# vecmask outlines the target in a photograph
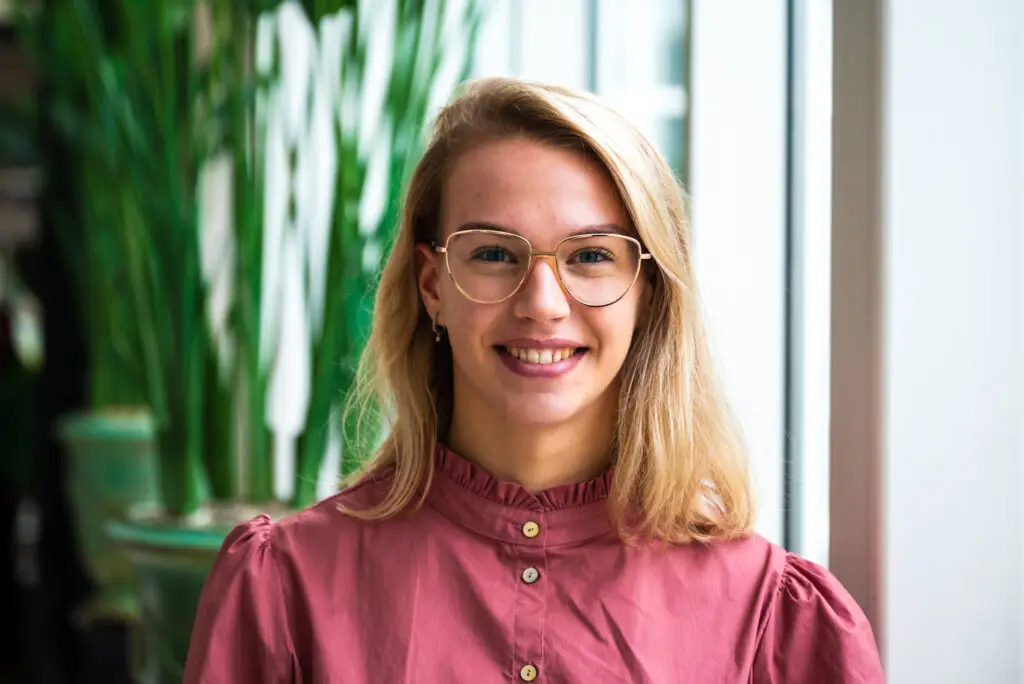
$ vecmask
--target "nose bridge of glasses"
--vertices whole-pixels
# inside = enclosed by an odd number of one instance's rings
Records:
[[[537,269],[536,262],[540,260],[546,261],[552,275],[555,279],[564,294],[568,294],[558,264],[556,252],[531,250],[529,254],[529,258],[526,270],[523,276],[521,287],[525,287],[529,281],[533,278]]]
[[[561,296],[568,299],[572,297],[568,290],[557,265],[555,252],[540,251],[531,249],[526,264],[526,268],[518,287],[513,294],[518,294],[528,290],[536,289],[537,285],[534,281],[537,276],[537,270],[536,260],[548,261],[548,267]]]

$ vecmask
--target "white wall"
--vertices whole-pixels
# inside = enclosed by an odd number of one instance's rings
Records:
[[[888,664],[892,682],[1020,682],[1023,674],[1016,650],[1021,642],[1021,422],[1020,366],[1024,345],[1021,334],[1020,247],[1024,190],[1019,167],[1024,116],[1014,72],[1024,60],[1019,0],[975,1],[968,12],[960,0],[931,0],[924,20],[921,2],[891,0],[887,16],[886,165],[888,202],[885,214],[886,343],[883,363],[886,369],[885,569]]]
[[[836,2],[836,129],[834,198],[836,242],[857,251],[835,253],[834,320],[855,319],[861,327],[833,328],[834,403],[851,410],[833,412],[833,463],[847,478],[833,478],[833,492],[841,492],[839,506],[833,508],[833,555],[852,588],[873,611],[890,683],[1006,683],[1023,681],[1024,551],[1021,498],[1024,481],[1024,281],[1021,277],[1024,225],[1024,141],[1020,129],[1023,121],[1024,7],[1016,0],[979,0],[966,7],[959,0]],[[844,449],[840,436],[855,441],[863,453]],[[859,550],[870,564],[865,566],[851,550]],[[856,510],[855,502],[876,510]]]

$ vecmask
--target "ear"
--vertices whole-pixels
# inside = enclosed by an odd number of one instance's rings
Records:
[[[416,244],[416,251],[415,260],[417,271],[417,282],[421,300],[430,318],[435,319],[441,310],[441,278],[444,267],[439,255],[431,249],[430,245]]]

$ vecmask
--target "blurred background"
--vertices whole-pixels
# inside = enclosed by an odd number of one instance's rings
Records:
[[[261,510],[281,515],[329,495],[358,459],[340,446],[352,429],[339,411],[367,330],[374,279],[395,225],[403,183],[418,157],[430,117],[466,78],[508,73],[592,90],[630,117],[659,146],[691,198],[695,261],[721,369],[749,441],[760,504],[759,532],[836,572],[872,620],[891,683],[1024,683],[1024,676],[1024,201],[1024,3],[1013,0],[704,0],[37,0],[0,2],[0,682],[178,682],[198,591],[227,528]]]

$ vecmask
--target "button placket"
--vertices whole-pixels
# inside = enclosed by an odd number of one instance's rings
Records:
[[[547,570],[546,538],[547,528],[544,513],[538,512],[528,517],[520,523],[520,543],[516,544],[517,565],[514,571],[516,575],[515,579],[520,588],[516,593],[514,647],[515,669],[521,681],[531,682],[539,679],[539,673],[543,666],[544,634],[546,625],[547,593],[543,578]]]

